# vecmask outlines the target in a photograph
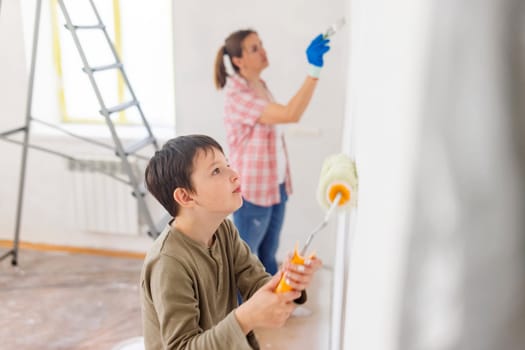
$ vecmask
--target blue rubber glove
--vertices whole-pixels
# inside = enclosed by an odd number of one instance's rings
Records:
[[[323,61],[323,56],[330,48],[327,44],[331,41],[328,39],[324,39],[322,34],[319,34],[310,44],[306,50],[307,59],[310,64],[314,66],[319,68],[323,67],[324,62]]]

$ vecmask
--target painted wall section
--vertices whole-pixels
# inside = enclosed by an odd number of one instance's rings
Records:
[[[407,240],[407,227],[412,213],[411,198],[415,150],[418,144],[418,127],[423,93],[422,86],[425,78],[427,19],[427,2],[408,0],[394,3],[380,0],[370,1],[350,1],[349,14],[350,22],[348,82],[345,115],[345,127],[342,150],[355,156],[359,174],[359,198],[358,209],[352,215],[339,218],[339,237],[346,237],[344,257],[334,271],[339,288],[345,288],[340,300],[334,299],[331,349],[365,349],[392,350],[397,348],[400,294]],[[338,279],[342,271],[344,277]]]

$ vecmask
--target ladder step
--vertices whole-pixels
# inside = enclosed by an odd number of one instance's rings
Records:
[[[95,25],[72,25],[73,29],[76,30],[83,30],[100,29],[104,29],[106,25],[102,24],[97,24]],[[65,28],[69,30],[68,26],[66,25],[64,25]]]
[[[119,69],[123,67],[122,63],[115,63],[113,64],[105,65],[94,67],[89,67],[88,69],[84,68],[81,69],[86,73],[88,73],[88,71],[95,72],[113,69]]]
[[[94,25],[74,25],[66,9],[64,0],[57,0],[67,23],[66,28],[72,34],[73,40],[82,60],[84,66],[83,71],[87,73],[92,87],[96,93],[100,108],[99,112],[105,119],[110,130],[116,147],[115,151],[117,156],[121,158],[122,164],[129,181],[120,178],[115,176],[116,179],[132,186],[132,192],[139,204],[138,209],[142,219],[148,227],[147,233],[153,238],[157,237],[164,227],[163,227],[171,218],[169,215],[159,223],[160,227],[155,223],[153,219],[145,199],[147,192],[144,185],[137,183],[136,170],[127,160],[127,155],[132,155],[137,158],[146,158],[138,153],[139,150],[148,145],[154,146],[155,150],[158,150],[157,141],[151,133],[150,128],[137,99],[128,81],[124,67],[119,58],[116,51],[115,46],[110,39],[105,26],[96,9],[93,0],[89,0],[95,16],[98,23]],[[131,100],[123,103],[121,101],[115,102],[120,104],[108,108],[102,97],[102,94],[94,78],[94,72],[104,71],[113,69],[119,69],[129,91]],[[119,112],[134,106],[136,106],[139,113],[148,136],[144,135],[146,138],[137,142],[133,140],[129,145],[123,146],[115,127],[114,122],[110,116],[113,113]],[[87,59],[80,41],[78,30],[101,30],[113,54],[113,58],[102,62],[114,62],[116,63],[97,66],[90,66]]]
[[[148,137],[141,140],[127,147],[124,151],[126,155],[134,154],[134,153],[143,148],[155,142],[155,138],[152,136],[148,136]]]
[[[108,114],[116,113],[131,107],[134,106],[138,105],[138,103],[136,100],[133,100],[126,102],[107,109]],[[105,114],[102,112],[101,110],[101,114]]]

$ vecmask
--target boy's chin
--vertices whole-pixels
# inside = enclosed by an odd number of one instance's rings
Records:
[[[240,203],[234,211],[235,211],[239,209],[242,207],[243,201],[242,196],[240,202]]]
[[[236,211],[242,207],[243,201],[242,197],[241,197],[239,202],[237,206],[236,206],[232,212],[232,213]]]

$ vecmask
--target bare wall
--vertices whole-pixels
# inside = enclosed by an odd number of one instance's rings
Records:
[[[176,122],[178,134],[197,133],[209,134],[225,145],[222,118],[222,93],[215,90],[212,79],[213,63],[217,51],[227,34],[236,29],[250,27],[258,31],[268,52],[270,65],[263,75],[278,102],[285,103],[291,98],[306,76],[307,65],[304,51],[310,40],[345,13],[346,1],[332,0],[329,5],[319,6],[297,0],[291,1],[241,2],[228,0],[220,2],[198,0],[173,3]],[[296,242],[303,241],[311,230],[324,216],[316,200],[315,193],[322,161],[328,155],[340,151],[346,80],[347,31],[342,30],[334,39],[315,95],[300,124],[288,126],[286,132],[292,168],[294,194],[290,199],[282,238],[280,255],[292,249]],[[137,251],[145,251],[152,241],[147,237],[123,237],[111,235],[96,235],[82,232],[71,216],[72,199],[69,187],[72,176],[65,171],[64,160],[30,150],[21,240],[25,241]],[[21,125],[24,119],[27,78],[19,3],[14,0],[2,1],[0,17],[0,46],[3,53],[0,57],[0,100],[2,107],[0,122],[0,130],[5,130]],[[16,197],[21,149],[16,145],[0,142],[2,181],[0,185],[0,239],[12,239],[15,217]],[[334,236],[333,231],[336,224],[332,223],[313,245],[323,259],[330,265],[333,253]],[[31,134],[35,142],[54,145],[82,153],[90,150],[68,139]]]

